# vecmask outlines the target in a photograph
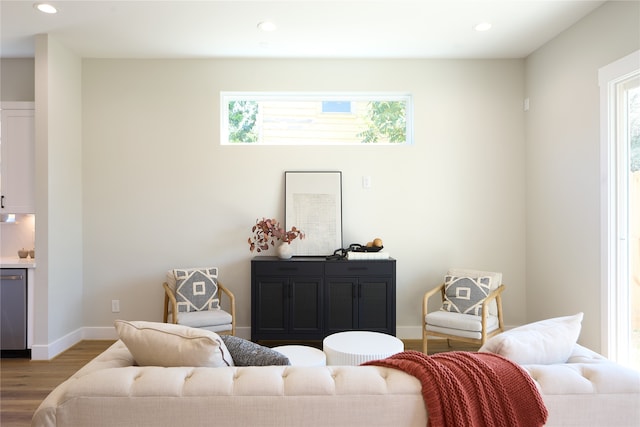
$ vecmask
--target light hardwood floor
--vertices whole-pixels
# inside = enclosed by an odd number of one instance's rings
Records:
[[[45,397],[58,385],[67,379],[75,372],[111,345],[114,341],[82,341],[57,357],[50,361],[33,361],[26,359],[14,359],[8,358],[0,359],[0,427],[23,427],[30,426],[32,415]],[[429,354],[445,351],[457,350],[464,351],[476,351],[477,347],[461,343],[452,343],[452,347],[447,347],[446,341],[442,340],[429,341]],[[404,340],[405,350],[415,350],[420,351],[422,344],[421,340]]]
[[[20,359],[4,358],[0,360],[0,426],[5,427],[21,427],[30,426],[32,415],[45,397],[58,385],[113,343],[113,341],[83,341],[50,361],[32,361],[28,359]]]

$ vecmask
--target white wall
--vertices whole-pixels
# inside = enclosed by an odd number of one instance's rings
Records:
[[[249,327],[249,252],[245,241],[256,216],[283,216],[283,171],[288,170],[343,170],[344,243],[364,242],[378,235],[398,262],[398,331],[401,336],[420,336],[420,299],[425,289],[435,284],[450,265],[504,271],[506,324],[515,325],[547,317],[585,311],[581,343],[599,350],[599,249],[598,68],[638,48],[638,2],[609,2],[525,60],[369,60],[81,60],[81,64],[60,46],[45,51],[68,65],[48,68],[47,60],[36,60],[37,87],[40,132],[54,132],[56,144],[48,144],[48,136],[39,136],[38,178],[38,215],[45,214],[47,229],[38,230],[38,245],[45,245],[57,267],[39,259],[38,270],[49,283],[39,292],[36,336],[41,344],[59,342],[78,328],[110,328],[115,318],[161,320],[162,298],[160,284],[167,268],[217,264],[224,280],[238,295],[241,334]],[[218,134],[219,90],[288,90],[407,91],[415,94],[416,144],[411,147],[220,147]],[[71,86],[72,100],[68,114],[61,92],[49,89],[50,81]],[[58,115],[66,130],[47,130],[50,115]],[[361,175],[373,176],[373,189],[361,189]],[[121,314],[110,313],[110,300],[121,299]],[[532,110],[523,114],[521,100],[528,95]],[[82,87],[81,124],[76,97]],[[73,271],[68,286],[64,284],[64,270]],[[60,196],[60,204],[52,203],[53,214],[47,200]],[[72,244],[62,244],[68,231]],[[82,145],[74,133],[82,129]],[[77,318],[80,305],[85,309],[81,319]]]
[[[81,133],[82,126],[81,85],[81,59],[47,35],[41,35],[36,37],[36,240],[37,260],[35,302],[35,330],[32,357],[36,359],[47,359],[77,341],[83,324],[82,299],[83,294],[82,203],[82,186],[81,163],[82,148]]]
[[[507,324],[520,324],[526,321],[525,284],[525,233],[524,114],[522,108],[524,84],[524,60],[134,60],[84,59],[82,63],[84,275],[84,326],[109,327],[115,318],[161,320],[162,294],[161,286],[166,270],[176,267],[218,265],[222,279],[237,295],[240,330],[246,333],[250,322],[250,257],[246,240],[257,216],[283,217],[283,174],[285,170],[342,170],[344,245],[380,237],[397,261],[398,334],[420,337],[420,300],[425,290],[437,284],[450,266],[502,271],[509,290],[504,294]],[[219,92],[223,90],[316,91],[397,91],[413,93],[415,105],[415,145],[406,147],[224,147],[219,144]],[[121,314],[110,313],[111,299],[121,299]],[[371,175],[374,188],[362,190],[361,176]]]
[[[600,214],[599,102],[598,69],[640,48],[640,2],[608,2],[526,59],[526,94],[530,99],[530,111],[526,114],[527,224],[527,284],[526,307],[529,321],[584,311],[585,315],[580,342],[597,351],[601,350],[600,327],[602,321],[600,310]]]

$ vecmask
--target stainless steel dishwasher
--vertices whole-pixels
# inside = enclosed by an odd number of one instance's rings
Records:
[[[0,276],[0,349],[3,357],[19,356],[23,356],[28,353],[27,346],[27,269],[12,269],[2,268]]]

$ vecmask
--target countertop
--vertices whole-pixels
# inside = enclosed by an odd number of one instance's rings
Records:
[[[36,260],[31,258],[26,258],[22,259],[16,256],[17,257],[4,257],[0,258],[0,268],[36,268]]]

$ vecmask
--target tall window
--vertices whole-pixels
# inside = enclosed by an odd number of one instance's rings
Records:
[[[640,370],[640,73],[630,80],[626,90],[627,126],[629,149],[629,202],[628,206],[629,216],[629,257],[630,261],[629,292],[630,329],[629,334],[630,343],[629,347],[630,365]]]
[[[640,50],[600,70],[602,133],[602,169],[606,176],[606,185],[603,189],[602,211],[603,227],[603,352],[613,360],[640,369]]]
[[[412,144],[412,97],[406,94],[356,94],[334,93],[309,94],[301,93],[266,93],[222,92],[220,97],[221,101],[221,144],[307,145]]]

